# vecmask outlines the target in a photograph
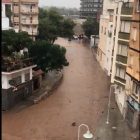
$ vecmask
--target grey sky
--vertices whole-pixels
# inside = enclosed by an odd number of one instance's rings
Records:
[[[60,7],[75,8],[79,8],[80,6],[80,0],[39,0],[39,6],[42,6],[40,7],[45,6],[56,6]]]

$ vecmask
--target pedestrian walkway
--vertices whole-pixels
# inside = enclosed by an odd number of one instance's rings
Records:
[[[106,107],[106,109],[102,113],[98,127],[95,133],[95,137],[94,140],[137,140],[132,137],[132,133],[130,129],[127,124],[127,122],[123,119],[122,115],[121,115],[117,105],[115,101],[113,101],[115,100],[111,101],[111,104],[109,116],[109,124],[106,123],[107,119],[107,118],[108,107]]]
[[[44,99],[47,98],[58,85],[62,78],[63,74],[63,72],[58,72],[55,70],[51,71],[53,72],[46,73],[44,77],[43,76],[42,84],[41,88],[37,91],[31,96],[24,101],[22,101],[16,105],[7,112],[8,113],[8,112],[19,113],[35,104]],[[6,112],[2,112],[5,113],[6,113]]]

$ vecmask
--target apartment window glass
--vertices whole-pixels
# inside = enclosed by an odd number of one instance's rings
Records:
[[[127,54],[128,46],[124,45],[121,45],[121,55],[126,56],[127,56]]]
[[[120,76],[119,77],[123,79],[125,78],[125,69],[120,68]]]
[[[16,2],[14,2],[14,6],[18,6],[18,3]]]
[[[14,17],[18,17],[18,14],[14,14]]]
[[[126,33],[130,33],[131,23],[132,22],[125,22],[124,29],[125,34]]]
[[[119,76],[120,67],[116,67],[116,77],[120,77]]]
[[[19,26],[19,23],[16,23],[15,21],[14,26]]]
[[[140,72],[140,57],[138,60],[138,72]]]
[[[101,33],[103,33],[103,25],[101,28]]]
[[[137,7],[137,12],[140,12],[140,7],[139,0],[138,0]]]
[[[133,57],[134,56],[130,55],[130,65],[132,68],[133,64]]]
[[[139,92],[140,94],[140,89],[138,85],[137,84],[133,82],[133,91],[136,96],[138,96]]]
[[[26,73],[28,74],[25,74],[25,81],[29,81],[30,79],[30,73]]]
[[[106,26],[105,28],[104,35],[106,35]]]
[[[123,21],[121,21],[121,25],[120,30],[121,32],[125,32],[124,31],[125,22]]]
[[[133,28],[134,33],[133,38],[134,41],[136,41],[137,32],[137,28]]]
[[[94,0],[94,2],[98,2],[98,0]]]
[[[11,79],[15,81],[16,81],[17,86],[18,85],[21,84],[21,76],[18,76],[18,77]]]

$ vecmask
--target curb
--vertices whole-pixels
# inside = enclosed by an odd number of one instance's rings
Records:
[[[57,80],[54,84],[51,89],[48,90],[50,91],[45,92],[39,97],[37,98],[39,99],[34,100],[34,104],[38,104],[40,101],[44,100],[51,95],[54,90],[58,87],[63,78],[63,71],[62,74],[59,80]]]

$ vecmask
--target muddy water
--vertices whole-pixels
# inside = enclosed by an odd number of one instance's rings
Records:
[[[94,57],[89,47],[84,45],[82,41],[72,42],[69,43],[66,39],[59,38],[55,43],[66,47],[67,51],[67,56],[66,54],[67,59],[70,63],[69,67],[64,67],[64,75],[63,80],[59,87],[54,92],[50,97],[43,101],[38,104],[31,107],[18,114],[12,113],[12,112],[2,115],[2,139],[5,140],[77,140],[78,126],[83,123],[88,125],[93,135],[95,131],[98,124],[99,118],[102,111],[107,102],[107,98],[103,98],[108,95],[109,91],[109,80],[106,75],[103,71],[99,66]],[[83,140],[82,136],[85,131],[86,133],[86,128],[83,126],[81,129],[81,136],[80,140]],[[72,126],[71,124],[76,121],[77,126]]]

